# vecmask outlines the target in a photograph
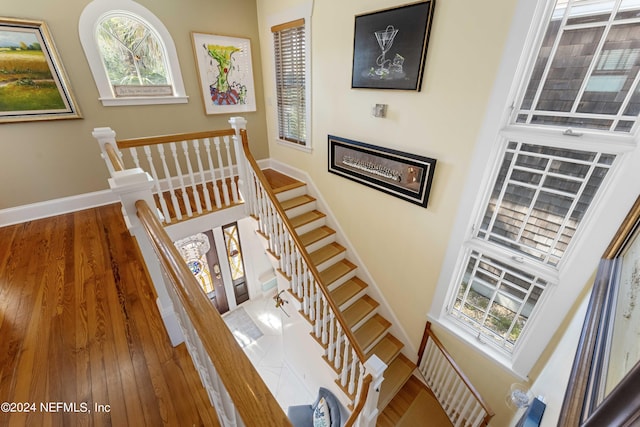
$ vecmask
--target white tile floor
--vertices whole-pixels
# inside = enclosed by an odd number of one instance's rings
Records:
[[[251,299],[241,305],[246,311],[263,333],[263,336],[244,347],[245,352],[270,390],[285,412],[290,405],[311,404],[315,398],[295,374],[284,360],[283,348],[282,325],[286,316],[280,309],[275,307],[274,301],[270,297]]]

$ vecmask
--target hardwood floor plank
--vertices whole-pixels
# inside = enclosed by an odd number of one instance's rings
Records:
[[[172,426],[177,425],[218,426],[217,417],[188,355],[183,347],[172,348],[157,309],[155,292],[142,263],[138,248],[125,226],[119,208],[116,204],[0,228],[0,402],[34,402],[38,410],[28,413],[0,413],[0,426]],[[42,411],[39,404],[60,402],[75,406],[76,410]],[[109,405],[109,411],[95,412],[94,404]],[[82,412],[82,403],[90,412]]]

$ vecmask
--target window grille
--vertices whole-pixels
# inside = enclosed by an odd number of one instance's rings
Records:
[[[640,105],[640,2],[635,0],[558,0],[528,74],[524,78],[520,93],[516,95],[512,116],[495,138],[502,147],[496,155],[495,170],[491,171],[474,216],[475,225],[463,245],[451,285],[446,311],[459,325],[475,334],[480,341],[513,355],[529,322],[547,301],[545,295],[552,286],[563,286],[559,282],[570,248],[582,231],[581,225],[593,210],[608,177],[616,166],[619,155],[627,149],[618,143],[619,134],[635,131]],[[591,137],[588,148],[579,136],[587,132],[599,134],[596,141]],[[562,132],[549,132],[550,127],[562,126]]]
[[[517,111],[516,123],[584,128],[589,129],[630,133],[635,126],[640,109],[640,91],[638,85],[640,38],[640,3],[631,0],[609,1],[564,0],[558,2],[546,32],[526,91]]]

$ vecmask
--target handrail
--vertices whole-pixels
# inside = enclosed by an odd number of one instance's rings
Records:
[[[239,347],[235,339],[217,311],[206,297],[193,275],[166,233],[153,211],[144,200],[139,200],[135,203],[138,217],[167,275],[175,293],[186,311],[198,335],[226,390],[233,401],[239,415],[245,425],[260,427],[291,426],[290,422],[246,355]]]
[[[363,381],[362,389],[363,391],[358,402],[354,408],[350,416],[345,423],[343,427],[350,427],[354,426],[358,419],[364,407],[367,400],[369,391],[373,378],[371,374],[368,374]]]
[[[218,137],[223,136],[231,136],[235,135],[235,131],[232,127],[228,129],[216,130],[196,132],[145,137],[117,140],[117,144],[119,148],[130,148],[167,143],[185,140],[189,140]]]
[[[106,143],[104,147],[107,155],[115,171],[123,171],[125,168],[123,163],[115,147],[110,143]]]
[[[430,338],[435,345],[436,345],[442,354],[473,396],[482,407],[486,414],[483,421],[480,425],[483,426],[487,426],[489,421],[495,414],[490,407],[457,364],[441,342],[434,334],[431,328],[431,322],[427,321],[426,326],[418,353],[418,361],[417,365],[421,366],[422,360],[427,343]]]
[[[247,134],[246,130],[241,129],[240,133],[242,140],[242,146],[246,158],[267,193],[283,223],[305,262],[309,271],[312,275],[324,295],[326,300],[334,313],[335,317],[342,327],[343,331],[347,337],[356,353],[360,362],[364,363],[366,357],[364,353],[338,307],[331,297],[326,286],[322,281],[319,273],[305,247],[296,233],[294,228],[276,197],[261,169],[252,155],[249,149]]]

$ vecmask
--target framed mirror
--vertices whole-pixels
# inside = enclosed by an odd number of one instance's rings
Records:
[[[640,198],[639,196],[600,261],[567,389],[558,425],[567,426],[627,426],[640,425],[640,336]]]

